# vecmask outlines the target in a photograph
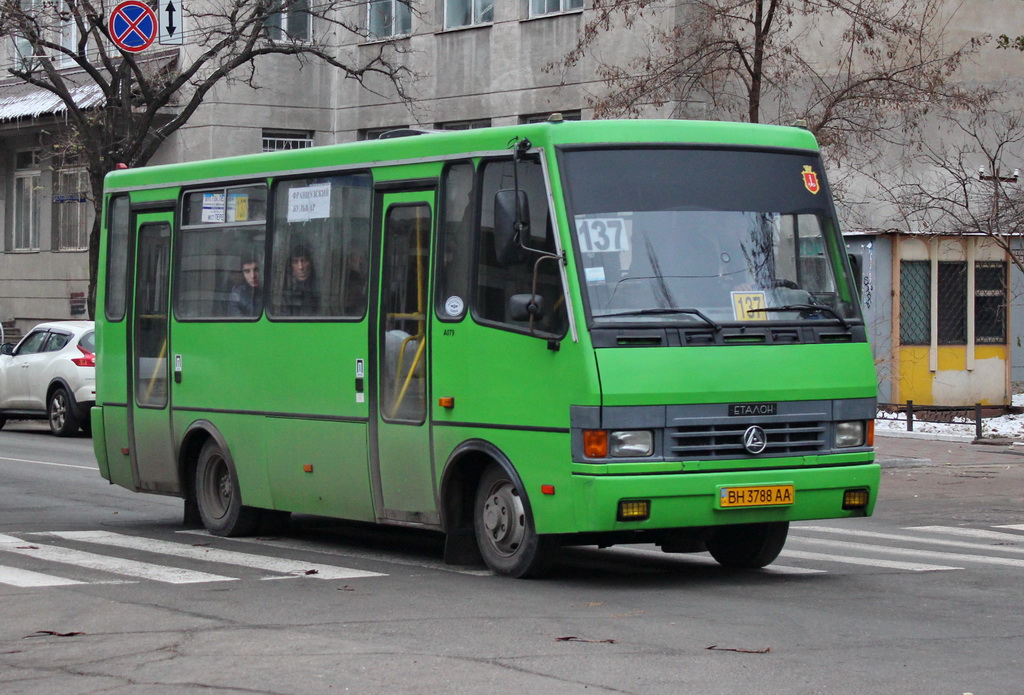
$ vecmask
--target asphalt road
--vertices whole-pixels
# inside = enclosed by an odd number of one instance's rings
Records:
[[[136,494],[108,485],[96,472],[89,439],[58,440],[32,424],[10,423],[0,433],[0,690],[4,693],[413,693],[520,693],[753,694],[860,693],[1019,695],[1024,689],[1024,632],[1020,589],[1024,575],[1024,457],[1003,456],[984,462],[901,458],[885,469],[882,494],[873,519],[795,524],[785,551],[773,566],[756,572],[723,571],[705,555],[666,555],[652,548],[575,549],[567,553],[550,580],[510,581],[478,569],[445,566],[439,536],[299,516],[286,536],[228,540],[182,530],[180,500]]]

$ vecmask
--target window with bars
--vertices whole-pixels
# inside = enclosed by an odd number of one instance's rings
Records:
[[[975,343],[1001,344],[1006,342],[1006,287],[1006,262],[976,262],[973,291],[968,285],[968,263],[960,261],[940,261],[937,265],[937,345],[966,345],[968,336],[968,292],[974,292],[974,315]],[[927,261],[900,261],[900,342],[904,345],[929,345],[931,340],[931,263]]]
[[[556,114],[560,115],[562,121],[582,121],[581,110],[567,110],[561,111],[533,114],[520,116],[520,123],[525,124],[539,123],[548,122],[552,115]]]
[[[57,250],[83,250],[88,248],[90,206],[88,202],[89,198],[89,181],[85,168],[59,169],[54,176],[53,213],[53,226]]]
[[[1007,268],[1005,262],[977,262],[975,268],[975,343],[992,343],[1001,344],[1007,342],[1007,327],[1006,323],[1007,307]]]
[[[272,130],[264,129],[262,133],[262,152],[268,152],[299,149],[308,148],[313,146],[313,133],[309,131],[279,130]]]
[[[930,304],[931,266],[929,261],[901,261],[900,268],[900,343],[904,345],[930,345],[930,324],[931,308]]]

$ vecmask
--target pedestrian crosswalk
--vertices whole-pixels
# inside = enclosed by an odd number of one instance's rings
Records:
[[[439,561],[404,558],[395,554],[330,549],[312,541],[295,539],[221,539],[190,531],[179,532],[175,541],[103,530],[87,531],[59,531],[0,534],[0,585],[22,588],[65,587],[87,584],[120,584],[147,581],[176,585],[301,578],[324,581],[386,577],[386,573],[342,566],[372,563],[453,571]],[[807,574],[865,572],[867,568],[887,572],[939,572],[989,568],[1024,569],[1024,525],[1001,525],[985,528],[931,525],[897,528],[873,526],[871,530],[846,522],[828,526],[818,523],[792,524],[787,544],[777,561],[763,571],[784,574]],[[467,575],[490,575],[481,569],[454,570]],[[695,563],[712,562],[709,557],[684,556]],[[638,549],[623,552],[651,555],[650,551]]]

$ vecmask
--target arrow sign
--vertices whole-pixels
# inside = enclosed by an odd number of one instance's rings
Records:
[[[161,0],[159,7],[160,22],[159,43],[163,45],[183,45],[183,19],[182,4],[184,0],[178,0],[177,4],[174,0]]]

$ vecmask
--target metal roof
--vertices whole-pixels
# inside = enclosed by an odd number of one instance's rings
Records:
[[[0,121],[9,121],[25,118],[36,118],[43,115],[65,113],[67,109],[63,101],[50,91],[35,89],[30,92],[8,96],[3,96],[3,92],[8,90],[0,91]],[[77,106],[81,108],[90,108],[104,105],[105,97],[100,86],[92,83],[71,88],[70,93]]]

